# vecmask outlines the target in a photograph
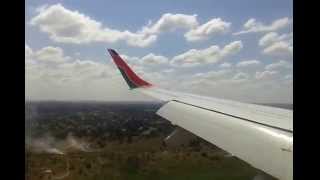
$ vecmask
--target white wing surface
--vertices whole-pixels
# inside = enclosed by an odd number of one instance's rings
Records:
[[[293,180],[293,111],[284,109],[266,106],[245,103],[190,94],[169,91],[156,87],[137,76],[118,54],[113,49],[107,49],[131,90],[137,91],[166,102],[157,112],[157,114],[168,120],[173,124],[189,131],[245,161],[255,167],[281,180]]]

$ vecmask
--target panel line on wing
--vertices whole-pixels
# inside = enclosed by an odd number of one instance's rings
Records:
[[[291,133],[293,133],[293,131],[291,130],[286,129],[275,126],[273,126],[268,124],[262,123],[252,120],[238,116],[237,116],[230,114],[215,110],[206,108],[199,106],[184,102],[177,100],[171,100],[173,101],[184,104],[199,108],[210,111],[221,114],[236,118],[246,121],[261,125],[268,127],[269,127],[280,130]]]

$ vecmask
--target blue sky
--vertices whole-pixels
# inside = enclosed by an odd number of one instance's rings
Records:
[[[84,80],[87,84],[89,80],[85,78],[75,82],[74,86],[64,85],[61,80],[55,77],[67,77],[60,67],[69,67],[92,62],[99,67],[106,66],[102,71],[109,75],[100,81],[94,78],[94,82],[118,82],[112,79],[120,74],[112,71],[114,67],[106,53],[106,48],[113,48],[128,58],[129,63],[139,70],[142,76],[168,88],[170,83],[180,82],[184,75],[185,80],[192,79],[192,84],[180,83],[176,90],[190,91],[199,94],[229,98],[243,101],[276,102],[292,102],[292,1],[265,0],[257,1],[252,0],[234,1],[228,0],[222,1],[204,0],[195,2],[191,0],[177,1],[166,0],[162,1],[74,1],[26,1],[26,48],[30,49],[31,55],[26,55],[26,67],[33,70],[29,71],[31,79],[27,78],[29,84],[26,88],[27,94],[31,99],[89,99],[114,100],[136,99],[143,98],[138,95],[134,97],[121,86],[122,90],[119,94],[115,88],[90,84],[97,89],[104,89],[111,97],[95,92],[95,96],[90,95],[91,90],[80,90],[77,96],[70,95],[70,89],[81,86]],[[219,47],[219,51],[232,42],[241,42],[241,50],[229,51],[228,55],[218,58],[212,55],[203,55],[204,50],[214,45]],[[46,53],[46,47],[52,47],[54,52],[63,52],[60,64],[44,64],[43,58],[48,56],[40,53]],[[212,78],[224,62],[232,65],[230,72],[226,72],[224,76]],[[148,56],[150,61],[157,62],[156,65],[147,64],[141,59],[151,53],[164,59],[167,63],[158,63],[159,57]],[[177,55],[182,55],[192,49],[199,50],[199,56],[182,56],[183,60],[175,61]],[[207,26],[213,31],[206,34],[205,31],[201,31],[201,25],[218,18],[222,20]],[[155,36],[156,40],[143,45],[136,40],[142,35],[146,37]],[[254,19],[251,32],[235,35],[236,32],[247,30],[244,26],[250,19]],[[191,31],[198,31],[198,35],[204,39],[189,41],[186,34]],[[246,77],[245,81],[235,84],[228,81],[237,77]],[[189,58],[199,64],[181,68]],[[117,40],[113,41],[105,29],[116,31],[115,36]],[[243,61],[247,61],[257,67],[236,66]],[[89,29],[93,38],[87,38],[87,34],[78,32]],[[194,82],[208,90],[194,88]],[[101,24],[100,28],[92,27],[92,22]],[[264,36],[266,41],[264,45],[258,44]],[[149,28],[149,34],[142,31],[143,27]],[[161,17],[167,13],[171,13],[167,19]],[[155,26],[162,21],[167,23],[162,26]],[[176,14],[184,15],[177,21]],[[60,90],[57,92],[47,90],[56,88]],[[132,35],[126,35],[123,31],[129,31]],[[265,87],[270,87],[270,91],[266,91]],[[190,16],[197,15],[195,20]],[[279,23],[271,24],[279,19]],[[162,72],[172,71],[174,73],[164,73]],[[225,89],[217,89],[221,85]],[[132,46],[131,40],[136,42]],[[69,71],[68,78],[72,77]],[[239,89],[230,88],[239,86]],[[51,38],[53,33],[56,38]],[[83,17],[91,19],[87,21]],[[51,79],[40,79],[44,77]],[[76,73],[78,70],[72,69]],[[158,73],[156,77],[153,73]],[[66,24],[65,28],[61,25]],[[72,26],[74,21],[76,25]],[[41,11],[37,10],[42,7]]]

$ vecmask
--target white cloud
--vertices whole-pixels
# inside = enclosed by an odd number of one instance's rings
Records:
[[[271,71],[265,70],[267,71],[257,72],[256,73],[256,79],[261,80],[269,80],[274,78],[278,73],[277,71]]]
[[[273,21],[271,24],[267,25],[263,24],[262,22],[258,22],[256,19],[252,18],[247,21],[243,26],[243,30],[240,31],[232,34],[237,35],[248,33],[263,32],[265,32],[276,31],[284,28],[288,26],[292,23],[292,19],[287,18],[289,17],[285,17]]]
[[[122,40],[123,38],[127,43],[127,44],[131,46],[142,47],[146,47],[152,44],[153,43],[157,40],[157,36],[153,35],[137,34],[129,32],[130,31],[125,31],[124,34],[124,36],[122,36]]]
[[[47,49],[54,49],[52,47],[48,46],[33,52],[32,58],[35,63],[34,66],[26,65],[29,70],[27,71],[28,81],[33,81],[36,79],[37,86],[40,84],[52,87],[52,89],[57,88],[68,87],[73,89],[76,87],[80,88],[79,91],[83,92],[79,86],[89,86],[85,84],[92,84],[92,88],[99,88],[100,85],[95,84],[97,82],[105,81],[101,87],[107,88],[104,84],[111,80],[113,76],[118,77],[120,82],[124,81],[117,69],[106,64],[90,60],[79,59],[72,57],[65,56],[62,49],[58,47],[54,47],[58,53],[52,53]],[[120,56],[125,59],[133,70],[135,72],[144,79],[160,84],[163,76],[161,73],[155,72],[150,69],[148,65],[153,65],[155,66],[161,64],[168,65],[167,57],[155,55],[151,53],[141,58],[122,54]],[[48,63],[42,63],[47,59],[52,59],[58,56],[56,54],[60,54],[59,58],[63,59],[54,63],[56,64]],[[125,83],[122,88],[128,89]],[[173,73],[173,69],[167,71]],[[115,89],[111,87],[107,87],[113,90]],[[88,93],[84,96],[87,97]],[[28,48],[26,47],[26,53]],[[66,89],[62,90],[66,92]]]
[[[30,70],[31,69],[33,69],[36,63],[33,59],[32,57],[33,55],[33,50],[28,46],[30,45],[25,44],[25,68],[26,72]],[[27,76],[24,77],[27,78]]]
[[[260,63],[260,62],[256,60],[248,60],[246,61],[242,61],[236,64],[238,65],[235,66],[240,67],[255,67],[261,64]]]
[[[286,61],[282,60],[279,61],[275,63],[270,64],[265,67],[265,69],[270,71],[274,70],[285,69],[292,69],[292,64]]]
[[[259,45],[262,46],[267,46],[272,44],[278,41],[279,41],[279,37],[278,33],[274,32],[272,32],[265,34],[259,41]]]
[[[31,48],[26,44],[25,45],[25,57],[28,58],[33,54],[33,52]]]
[[[170,58],[160,55],[156,55],[152,53],[146,55],[141,58],[137,57],[133,57],[125,55],[121,55],[124,59],[128,60],[129,64],[134,66],[155,65],[164,65],[168,66],[170,65],[176,67],[192,67],[198,65],[212,63],[216,63],[221,61],[225,58],[229,56],[233,55],[237,53],[241,50],[243,46],[241,41],[235,41],[226,45],[222,48],[216,45],[211,46],[205,49],[201,49],[199,50],[195,49],[191,49],[181,54],[175,56],[170,59]],[[224,63],[219,66],[224,68],[231,67],[231,63]]]
[[[285,76],[285,79],[293,79],[293,78],[292,74],[289,74]]]
[[[162,65],[160,67],[173,69],[169,67],[171,66],[175,67],[192,67],[196,65],[212,63],[216,63],[221,61],[225,58],[232,55],[237,53],[241,50],[243,46],[241,41],[235,41],[226,45],[222,48],[216,45],[214,45],[205,49],[195,50],[197,49],[191,49],[181,54],[179,54],[171,58],[166,57],[161,55],[156,55],[151,53],[142,57],[134,57],[122,54],[120,55],[129,62],[128,63],[134,68],[138,66],[138,72],[143,69],[147,69],[149,67],[146,65],[151,65],[159,67],[158,65]],[[221,68],[227,68],[233,65],[230,63],[219,64]]]
[[[224,33],[228,31],[231,24],[218,18],[213,19],[206,23],[200,26],[197,19],[197,15],[177,14],[165,13],[155,23],[149,22],[148,25],[144,26],[138,32],[132,32],[128,30],[121,30],[113,29],[103,25],[102,23],[90,17],[75,10],[70,10],[59,4],[49,6],[42,6],[37,10],[38,14],[30,20],[30,24],[39,27],[41,31],[47,33],[52,40],[58,42],[80,44],[96,42],[114,43],[119,42],[124,42],[131,46],[141,47],[145,47],[149,46],[157,40],[159,34],[167,32],[171,32],[180,29],[188,30],[186,34],[185,33],[186,40],[190,41],[203,40],[215,35]]]
[[[240,83],[248,80],[249,78],[249,74],[241,72],[240,72],[236,74],[235,74],[231,80],[234,82],[236,82]]]
[[[284,83],[288,85],[291,85],[292,87],[293,82],[293,78],[292,74],[289,74],[285,76],[284,79]]]
[[[161,72],[168,73],[172,73],[176,70],[171,68],[169,69],[165,69]]]
[[[229,68],[233,65],[230,63],[225,62],[225,63],[220,64],[219,67],[222,68]]]
[[[235,41],[231,42],[232,43],[226,45],[222,50],[221,52],[221,56],[224,56],[222,57],[235,54],[239,52],[243,47],[242,41]]]
[[[241,50],[243,46],[241,41],[234,41],[227,45],[221,49],[220,47],[215,45],[208,48],[199,50],[195,49],[188,50],[187,52],[183,53],[172,58],[171,62],[170,63],[175,66],[175,65],[179,66],[188,67],[197,65],[201,64],[216,63],[222,61],[225,57],[230,56],[237,53]]]
[[[286,42],[280,41],[281,42],[277,42],[265,48],[263,51],[264,54],[275,56],[281,56],[288,57],[292,56],[293,52],[293,46]]]
[[[220,18],[215,18],[202,25],[190,30],[184,35],[187,41],[196,41],[208,39],[210,37],[221,34],[224,34],[230,30],[231,23],[229,22],[224,21]]]
[[[230,70],[226,70],[226,69],[224,70],[212,71],[204,73],[198,73],[193,76],[194,78],[199,79],[214,80],[225,79],[228,74],[229,76],[232,71]]]
[[[149,54],[141,58],[141,63],[144,64],[152,64],[150,65],[164,64],[168,63],[168,59],[167,58],[163,56],[155,55],[152,53]]]
[[[280,41],[284,41],[290,43],[288,44],[292,44],[293,42],[293,35],[292,31],[291,33],[279,35],[279,34],[275,32],[271,32],[266,34],[259,40],[259,45],[262,46],[267,46],[272,45],[272,44]]]
[[[265,54],[274,56],[291,57],[293,52],[293,35],[292,31],[291,33],[279,35],[278,33],[274,32],[270,32],[263,36],[259,41],[259,45],[263,47],[264,47],[263,52]]]
[[[185,29],[189,29],[194,28],[198,26],[197,15],[193,15],[177,14],[165,13],[167,14],[163,14],[159,20],[154,24],[150,23],[142,29],[141,33],[144,34],[159,34],[165,32],[173,31],[179,28]]]
[[[33,100],[97,100],[101,101],[138,100],[150,101],[152,99],[134,92],[129,93],[128,88],[120,74],[115,67],[111,67],[107,64],[102,63],[90,60],[77,59],[73,57],[69,57],[65,56],[63,50],[56,46],[53,54],[51,50],[54,47],[45,47],[38,50],[32,49],[26,44],[25,56],[26,58],[26,74],[25,78],[26,84],[25,91],[26,95],[26,99]],[[58,61],[53,64],[43,63],[46,59],[51,59],[59,54],[61,58],[65,60]],[[46,57],[43,59],[38,58]]]
[[[27,52],[28,46],[26,46],[26,51],[25,53],[26,59],[32,61],[33,63],[26,64],[26,73],[29,80],[33,80],[37,79],[37,83],[48,84],[52,83],[56,85],[68,81],[77,81],[92,80],[101,78],[110,77],[114,72],[108,65],[88,60],[81,60],[65,56],[63,50],[59,47],[53,47],[49,46],[32,52],[28,51]]]
[[[68,61],[70,58],[71,57],[64,56],[63,50],[59,47],[53,47],[49,46],[43,48],[38,51],[34,52],[33,56],[35,59],[36,60],[42,63],[50,64],[54,64],[61,63]]]
[[[124,41],[133,46],[144,47],[151,44],[156,40],[156,36],[152,35],[148,35],[136,33],[133,33],[129,31],[122,31],[111,29],[107,27],[103,27],[101,23],[85,15],[78,12],[67,9],[60,4],[55,4],[55,5],[44,7],[39,10],[39,14],[31,19],[31,25],[39,26],[40,30],[49,34],[50,38],[55,41],[59,42],[80,44],[81,43],[100,42],[113,43],[119,41]]]
[[[261,79],[256,79],[255,74],[240,72],[235,69],[234,70],[224,71],[215,70],[204,73],[198,73],[191,77],[187,77],[180,83],[181,85],[182,91],[208,96],[211,96],[219,98],[238,100],[241,101],[258,103],[256,102],[272,103],[279,102],[292,103],[292,86],[286,82],[285,82],[280,79],[284,76],[280,75],[275,72],[260,72],[256,74]]]
[[[68,57],[60,47],[46,47],[39,49],[32,49],[26,44],[25,49],[26,62],[28,57],[33,63],[26,63],[26,97],[33,99],[80,100],[151,100],[144,96],[134,92],[129,93],[128,88],[120,74],[115,67],[111,67],[107,64],[89,60],[85,60],[80,57]],[[144,57],[158,57],[168,59],[169,58],[151,53],[143,57],[133,57],[126,55],[121,55],[132,67],[137,72],[145,79],[150,82],[161,87],[172,89],[178,91],[184,91],[198,94],[238,100],[242,101],[261,102],[290,102],[292,91],[292,78],[282,75],[280,71],[270,70],[254,73],[250,72],[239,72],[233,68],[228,68],[230,63],[223,63],[225,68],[202,73],[194,73],[194,69],[186,69],[170,67],[168,63],[165,63],[156,71],[141,62]],[[54,63],[42,63],[47,59],[52,59],[54,56],[63,59]]]

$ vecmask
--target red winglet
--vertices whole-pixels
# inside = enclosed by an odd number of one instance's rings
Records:
[[[128,85],[131,89],[135,88],[144,87],[149,87],[153,85],[149,83],[140,78],[139,76],[134,73],[134,72],[125,62],[119,55],[116,51],[112,49],[108,49],[108,51],[112,58],[114,62],[117,66],[121,73],[123,77],[126,81]]]

